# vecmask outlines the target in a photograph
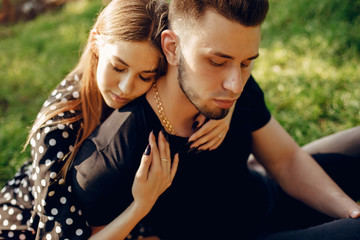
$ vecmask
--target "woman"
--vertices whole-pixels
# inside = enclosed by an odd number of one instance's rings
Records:
[[[71,168],[73,159],[82,143],[98,125],[102,123],[114,109],[118,109],[145,93],[152,85],[156,78],[166,71],[166,63],[161,50],[160,35],[167,22],[167,2],[160,0],[113,0],[100,14],[89,36],[88,42],[77,66],[58,86],[51,94],[38,115],[28,138],[31,148],[32,158],[0,192],[0,238],[29,239],[86,239],[92,234],[96,233],[99,229],[92,230],[87,224],[72,194],[71,184],[68,180],[67,173]],[[159,196],[171,183],[176,171],[178,159],[175,155],[172,166],[162,167],[160,158],[170,159],[170,150],[165,138],[160,134],[156,143],[154,134],[149,135],[149,145],[146,149],[134,181],[132,190],[134,201],[122,214],[97,235],[112,232],[113,226],[125,237],[151,208]],[[220,145],[227,132],[231,116],[222,121],[209,121],[198,130],[199,122],[204,122],[204,118],[200,116],[194,122],[194,130],[197,130],[190,139],[194,148],[201,145],[201,149],[213,149]],[[128,237],[134,239],[141,235],[152,235],[139,223]],[[151,173],[161,171],[160,176]]]

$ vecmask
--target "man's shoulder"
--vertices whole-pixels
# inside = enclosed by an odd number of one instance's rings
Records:
[[[250,76],[246,84],[242,93],[237,102],[237,105],[246,106],[251,106],[257,102],[263,102],[264,100],[264,95],[262,90],[259,85],[252,76]]]
[[[251,75],[248,80],[244,88],[244,92],[245,94],[249,93],[253,93],[257,92],[259,94],[263,95],[263,94],[262,90],[257,82],[253,77],[252,75]]]
[[[252,131],[258,129],[266,124],[270,119],[271,115],[266,105],[263,91],[259,85],[251,75],[247,82],[241,95],[236,104],[235,110],[233,115],[239,118],[247,121]]]

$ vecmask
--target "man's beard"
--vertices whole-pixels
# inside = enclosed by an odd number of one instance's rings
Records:
[[[185,69],[183,56],[181,54],[179,58],[178,69],[178,83],[181,89],[190,102],[192,103],[199,112],[207,118],[217,120],[222,119],[228,115],[229,109],[225,109],[219,108],[213,110],[206,106],[207,105],[202,106],[201,107],[197,100],[201,99],[199,95],[192,89],[191,90],[190,82]]]

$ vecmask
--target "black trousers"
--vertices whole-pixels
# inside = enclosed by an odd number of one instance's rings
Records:
[[[268,184],[270,187],[271,196],[273,203],[268,215],[261,226],[260,235],[257,236],[257,240],[326,240],[350,240],[360,239],[360,219],[333,219],[311,208],[299,201],[286,194],[275,182]],[[356,201],[360,200],[360,189],[359,185],[360,175],[360,159],[340,154],[318,154],[313,156],[320,165],[327,173],[350,197]],[[266,181],[273,181],[268,179]]]

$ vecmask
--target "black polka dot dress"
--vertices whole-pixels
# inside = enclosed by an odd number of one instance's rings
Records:
[[[46,240],[57,239],[88,239],[91,234],[91,229],[88,225],[72,193],[71,183],[58,176],[60,170],[64,164],[64,157],[72,151],[81,122],[77,122],[69,124],[62,124],[57,121],[76,116],[78,112],[71,110],[63,113],[46,122],[45,126],[40,129],[34,134],[30,140],[31,150],[31,160],[23,165],[19,171],[15,174],[14,178],[7,182],[0,192],[0,239],[42,239]],[[62,81],[57,88],[53,91],[43,107],[49,107],[51,111],[56,109],[53,104],[56,102],[64,102],[81,97],[78,90],[79,82],[79,75],[74,74]],[[144,237],[153,235],[150,228],[146,227],[140,222],[133,230],[126,239],[140,239]],[[42,116],[42,111],[39,112],[38,118]]]
[[[80,123],[64,124],[58,124],[57,121],[61,119],[73,117],[77,114],[74,110],[60,114],[47,122],[45,126],[38,130],[32,137],[30,141],[32,159],[28,162],[15,174],[14,178],[7,182],[0,192],[0,239],[86,239],[90,236],[91,231],[75,201],[72,194],[71,184],[58,176],[60,170],[64,163],[63,159],[72,149],[74,145],[78,131]],[[65,102],[71,99],[79,97],[78,86],[79,77],[75,74],[73,77],[63,80],[60,84],[57,89],[53,91],[49,99],[44,103],[44,107],[50,106],[50,110],[54,110],[51,105],[55,102],[61,101]],[[38,116],[41,117],[41,110]]]

